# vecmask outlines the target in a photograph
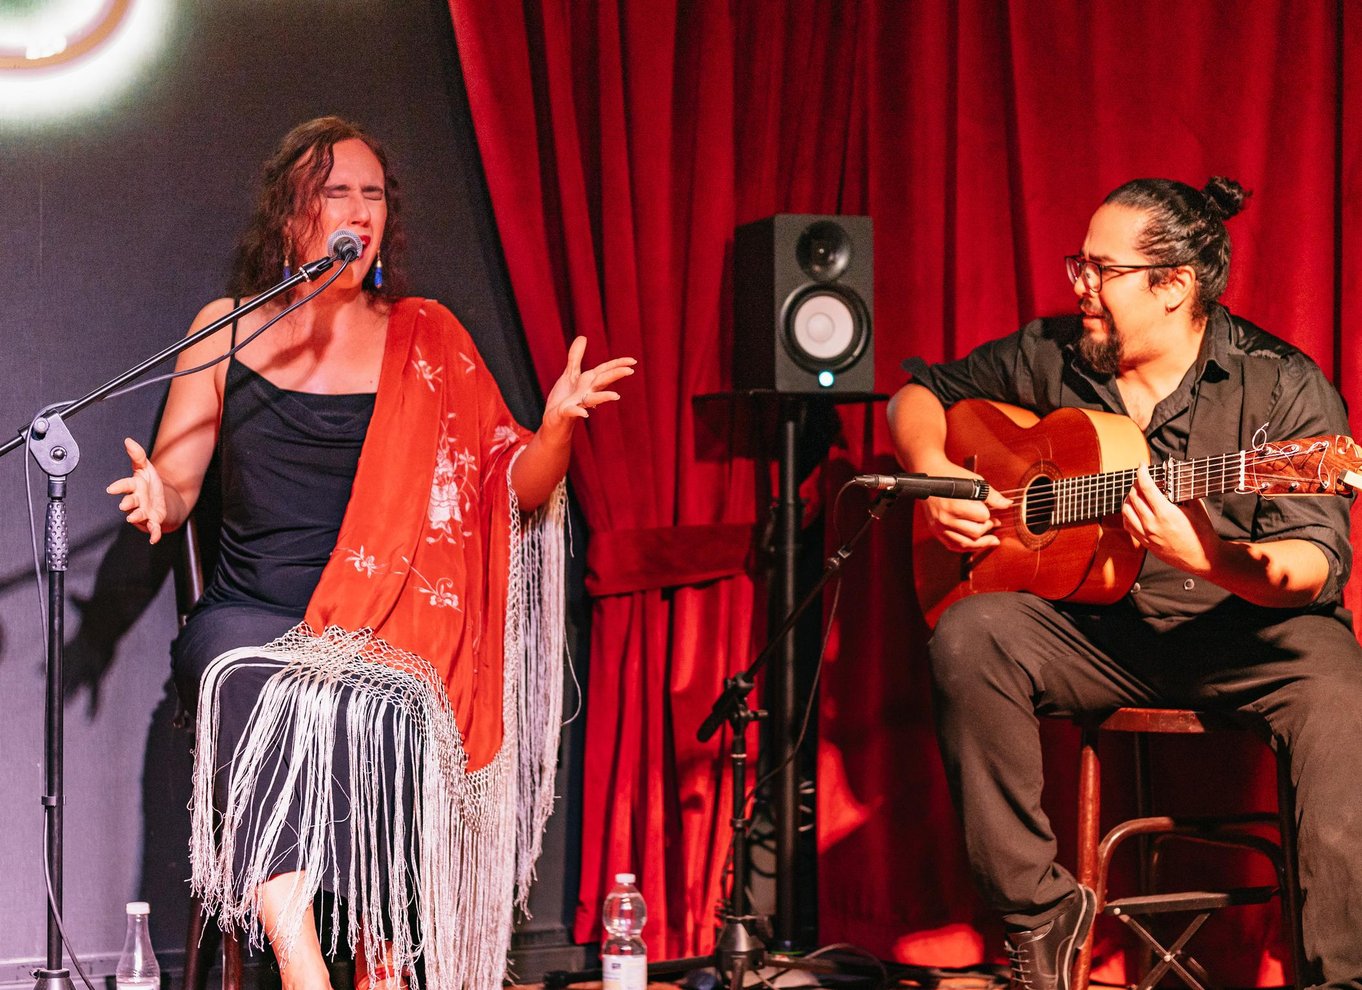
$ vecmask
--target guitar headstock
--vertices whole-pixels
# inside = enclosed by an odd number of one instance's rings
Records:
[[[1244,481],[1238,491],[1269,497],[1303,495],[1349,495],[1362,488],[1362,448],[1350,437],[1342,435],[1328,435],[1265,443],[1256,449],[1245,452]]]

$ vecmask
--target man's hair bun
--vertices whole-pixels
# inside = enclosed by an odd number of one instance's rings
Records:
[[[1222,221],[1227,220],[1240,212],[1249,193],[1244,187],[1234,180],[1223,176],[1212,176],[1201,191],[1206,200],[1206,210],[1209,218]]]

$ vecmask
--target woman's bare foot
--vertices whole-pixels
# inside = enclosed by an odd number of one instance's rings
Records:
[[[279,965],[284,990],[331,990],[330,975],[321,948],[315,920],[310,906],[303,911],[299,930],[286,950],[287,940],[280,930],[280,921],[298,885],[306,885],[305,873],[295,872],[276,875],[257,888],[263,924]]]

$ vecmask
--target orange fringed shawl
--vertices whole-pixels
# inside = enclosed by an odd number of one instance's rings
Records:
[[[332,557],[310,601],[305,620],[310,629],[369,629],[384,643],[428,660],[443,683],[462,733],[469,772],[485,766],[500,748],[505,606],[510,554],[507,470],[529,434],[514,421],[465,330],[447,309],[431,301],[404,298],[394,306],[375,408],[347,510]]]

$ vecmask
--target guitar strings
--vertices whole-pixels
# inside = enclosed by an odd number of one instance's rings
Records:
[[[1194,484],[1211,482],[1223,483],[1226,479],[1238,477],[1241,472],[1247,473],[1254,466],[1276,460],[1287,460],[1301,455],[1286,453],[1260,455],[1249,452],[1251,459],[1242,459],[1238,453],[1191,461],[1175,462],[1180,477],[1190,473]],[[1127,492],[1133,484],[1138,469],[1128,468],[1113,471],[1055,479],[1050,479],[1056,487],[1063,487],[1065,494],[1083,494],[1117,488]],[[1156,482],[1161,482],[1167,473],[1167,464],[1158,464],[1148,469]],[[1026,493],[1027,487],[999,491],[1009,497]],[[1215,460],[1221,463],[1212,467]]]
[[[1059,504],[1093,518],[1116,513],[1135,481],[1137,468],[1048,480],[1053,484],[1044,494],[1036,493],[1026,500],[1025,511],[1032,514],[1049,510]],[[1206,495],[1235,490],[1242,476],[1251,475],[1253,467],[1281,460],[1290,460],[1310,451],[1268,453],[1247,451],[1173,463],[1177,484],[1188,483],[1190,491],[1186,498],[1196,497],[1199,491]],[[1149,467],[1153,481],[1161,487],[1168,473],[1168,463]],[[1004,521],[1023,511],[1019,504],[993,513],[994,518]],[[1015,501],[1031,490],[1029,486],[998,491]],[[1093,514],[1100,507],[1108,510]]]

